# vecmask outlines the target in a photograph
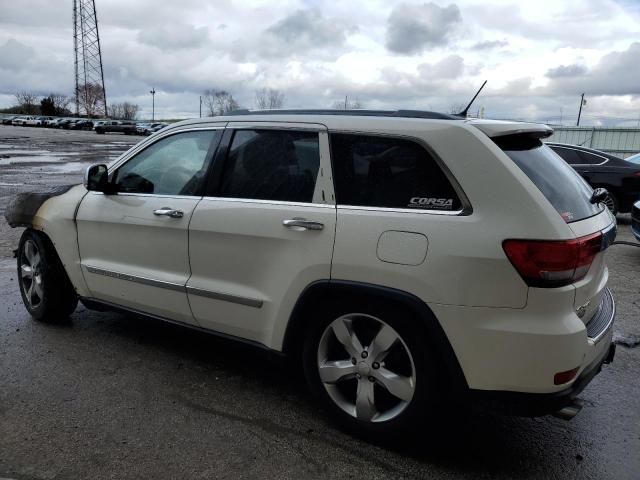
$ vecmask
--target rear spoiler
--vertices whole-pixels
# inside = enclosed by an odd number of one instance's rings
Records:
[[[553,134],[553,129],[546,125],[533,123],[475,119],[466,121],[471,125],[477,128],[491,138],[516,135],[522,135],[531,138],[547,138]]]

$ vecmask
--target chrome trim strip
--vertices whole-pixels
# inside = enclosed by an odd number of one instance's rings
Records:
[[[234,202],[241,203],[251,203],[260,204],[277,205],[301,207],[310,207],[331,208],[335,209],[336,205],[325,203],[314,203],[282,201],[238,198],[203,196],[202,200]]]
[[[302,124],[291,124],[291,122],[283,122],[283,124],[274,124],[274,121],[250,121],[245,120],[240,122],[229,121],[226,128],[236,130],[288,130],[314,132],[318,133],[327,131],[327,127],[323,125],[315,123],[310,123],[306,125]]]
[[[615,318],[616,312],[616,307],[615,300],[609,288],[606,288],[605,295],[609,295],[612,305],[612,310],[611,315],[605,328],[601,330],[599,334],[594,337],[587,337],[591,340],[596,344],[608,333],[612,327]]]
[[[337,207],[339,211],[340,209],[347,210],[353,210],[374,211],[398,213],[413,213],[433,215],[457,216],[468,215],[465,209],[461,209],[453,211],[444,210],[422,209],[405,209],[399,208],[377,207],[362,206],[342,205],[338,204]]]
[[[210,291],[188,286],[186,288],[187,293],[198,296],[239,304],[255,308],[261,308],[264,302],[263,301],[229,294]]]
[[[118,192],[117,195],[120,196],[146,197],[160,198],[183,199],[188,199],[199,200],[203,197],[200,195],[178,195],[156,194],[141,193],[129,192]]]
[[[151,279],[144,277],[116,272],[85,265],[86,270],[90,273],[109,277],[132,282],[155,287],[167,289],[168,290],[184,292],[185,288],[184,285],[163,281]]]
[[[90,273],[132,282],[141,284],[190,294],[223,301],[239,304],[256,308],[261,308],[264,302],[260,300],[223,293],[210,291],[206,290],[165,281],[155,280],[140,276],[111,271],[91,266],[83,265],[89,273]]]

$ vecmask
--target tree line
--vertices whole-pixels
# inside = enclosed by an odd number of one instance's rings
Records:
[[[241,108],[231,93],[225,90],[220,90],[206,89],[201,97],[202,104],[205,108],[204,113],[207,116],[217,116],[225,114]],[[286,97],[285,93],[277,89],[267,88],[263,88],[255,91],[254,105],[256,109],[261,110],[281,109],[286,106]],[[331,108],[341,110],[363,109],[363,103],[357,98],[351,99],[347,96],[344,100],[338,100],[332,103]]]
[[[72,115],[69,105],[75,101],[74,97],[58,93],[51,93],[45,96],[40,96],[28,91],[23,91],[15,93],[16,105],[0,111],[0,112],[27,115],[60,116],[68,116]],[[239,104],[230,92],[224,90],[206,89],[200,99],[204,108],[203,114],[207,116],[214,116],[223,115],[240,108]],[[104,93],[101,86],[92,84],[82,85],[78,88],[78,109],[91,118],[98,116],[104,109],[103,103]],[[255,91],[254,106],[258,110],[280,109],[286,106],[286,94],[278,89],[268,88],[263,88]],[[126,120],[136,120],[140,109],[138,104],[127,102],[108,105],[107,112],[110,118]],[[331,107],[335,109],[347,110],[364,108],[358,99],[350,99],[345,96],[345,100],[336,100]]]
[[[16,104],[8,108],[0,110],[3,113],[23,115],[62,116],[69,116],[74,115],[69,107],[76,99],[71,96],[53,92],[44,96],[38,95],[29,91],[21,91],[14,94]],[[94,118],[100,115],[103,110],[101,104],[103,96],[102,87],[97,85],[80,86],[78,96],[79,108],[90,118]],[[139,105],[128,102],[109,104],[107,111],[109,118],[125,120],[136,120],[139,110]]]

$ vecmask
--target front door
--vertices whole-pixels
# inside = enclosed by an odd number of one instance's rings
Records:
[[[330,174],[327,133],[322,125],[273,124],[265,123],[259,127],[230,123],[222,144],[229,145],[224,155],[217,155],[214,170],[219,181],[197,206],[190,225],[189,242],[192,275],[187,284],[188,299],[194,315],[201,326],[254,341],[275,349],[280,349],[284,329],[295,303],[305,288],[314,281],[329,279],[335,229],[336,213]]]
[[[92,298],[173,320],[194,324],[184,287],[190,274],[188,254],[188,226],[195,208],[201,198],[207,170],[222,131],[221,129],[195,129],[167,134],[140,151],[110,172],[110,179],[116,186],[117,194],[89,192],[82,201],[77,216],[78,239],[83,272]]]

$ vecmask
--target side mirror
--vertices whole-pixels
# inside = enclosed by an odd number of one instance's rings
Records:
[[[110,187],[108,180],[108,175],[107,166],[103,164],[96,164],[87,168],[84,178],[84,186],[89,191],[96,191],[106,193],[112,193]]]
[[[606,189],[602,188],[598,188],[594,189],[593,193],[590,199],[590,203],[595,204],[603,202],[607,197],[608,196],[608,192]]]

